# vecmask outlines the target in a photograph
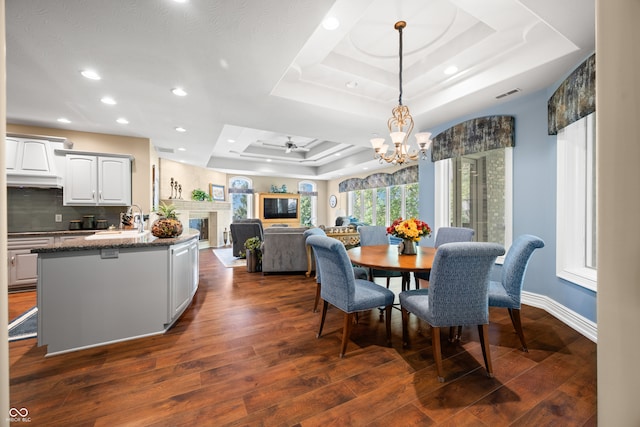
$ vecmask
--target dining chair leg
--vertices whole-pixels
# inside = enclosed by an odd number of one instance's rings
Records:
[[[461,339],[462,327],[460,324],[459,326],[455,327],[454,326],[450,327],[449,332],[449,342],[451,343],[460,342]]]
[[[345,313],[344,317],[343,334],[341,347],[340,358],[344,357],[351,330],[351,326],[353,321],[353,313]]]
[[[444,382],[443,370],[442,365],[442,359],[440,339],[440,327],[432,327],[431,331],[432,335],[432,349],[434,358],[436,365],[438,381],[440,382]]]
[[[483,354],[487,374],[490,378],[494,377],[491,359],[490,353],[489,342],[489,326],[487,323],[482,325],[478,325],[478,331]]]
[[[401,308],[402,322],[402,344],[404,348],[408,348],[409,346],[408,328],[408,324],[409,312],[403,307]]]
[[[522,351],[528,352],[528,350],[523,331],[521,321],[520,313],[520,309],[508,309],[514,328],[519,338],[522,345]]]
[[[313,311],[314,313],[317,312],[318,303],[319,303],[321,291],[321,283],[317,283],[316,289],[316,293],[315,298]]]
[[[387,346],[391,348],[391,318],[392,308],[393,304],[386,306],[385,310],[386,322]]]
[[[328,302],[327,301],[323,301],[323,307],[322,311],[320,324],[319,331],[318,330],[317,338],[320,338],[325,320],[328,306]]]
[[[390,285],[390,278],[388,275],[386,278],[386,288],[389,289]]]

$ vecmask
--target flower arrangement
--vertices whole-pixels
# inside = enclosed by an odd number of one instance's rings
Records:
[[[428,224],[415,218],[411,218],[404,220],[401,218],[397,218],[387,229],[387,234],[395,236],[399,238],[411,240],[415,242],[419,241],[422,236],[430,236],[431,230]]]

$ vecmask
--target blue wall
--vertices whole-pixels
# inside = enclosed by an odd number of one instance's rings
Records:
[[[442,124],[429,130],[435,135],[458,123],[474,118],[490,115],[511,115],[515,117],[515,145],[513,153],[513,237],[523,234],[533,234],[545,240],[545,247],[535,252],[530,262],[525,279],[524,290],[533,293],[546,296],[561,305],[592,321],[596,322],[596,293],[582,287],[556,277],[556,137],[547,135],[547,101],[555,89],[549,88],[490,109],[482,110],[467,116],[462,116],[454,121]],[[420,212],[426,222],[432,224],[434,219],[434,196],[435,180],[433,163],[429,161],[420,161]],[[433,245],[433,237],[425,241],[425,245]]]

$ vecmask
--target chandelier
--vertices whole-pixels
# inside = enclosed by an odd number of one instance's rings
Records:
[[[398,105],[392,109],[392,116],[388,120],[388,127],[390,134],[391,140],[394,146],[391,153],[387,154],[389,147],[384,138],[374,138],[370,140],[375,152],[374,157],[378,159],[381,163],[385,162],[395,164],[402,164],[411,160],[426,159],[426,155],[432,141],[430,140],[431,133],[425,132],[416,134],[417,150],[411,151],[407,140],[413,129],[414,123],[408,107],[402,104],[402,75],[403,53],[403,43],[402,32],[406,25],[406,21],[399,21],[395,23],[394,28],[399,32],[399,98]]]

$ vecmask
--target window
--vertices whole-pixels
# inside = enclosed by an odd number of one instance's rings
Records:
[[[232,177],[229,181],[229,191],[231,198],[231,204],[233,220],[252,218],[253,208],[253,195],[252,182],[250,179],[243,177]]]
[[[401,217],[405,218],[414,217],[419,217],[418,206],[418,191],[419,187],[418,183],[401,185],[395,185],[388,187],[382,187],[371,189],[350,191],[348,196],[349,204],[349,214],[361,221],[368,224],[389,226],[394,219]]]
[[[596,157],[595,112],[558,131],[557,139],[557,257],[556,264],[557,276],[592,290],[597,290],[596,215],[596,205],[597,204],[595,162]]]
[[[387,193],[387,187],[383,188],[376,188],[376,193],[375,222],[374,220],[373,224],[378,225],[386,225],[387,221],[388,202]]]
[[[473,240],[483,242],[496,242],[508,247],[511,242],[511,212],[512,148],[502,148],[438,161],[435,165],[436,205],[435,229],[445,226],[473,228],[476,232]]]
[[[317,221],[317,189],[315,183],[307,181],[302,181],[298,183],[298,191],[300,195],[300,207],[301,225],[306,226],[313,226]]]

